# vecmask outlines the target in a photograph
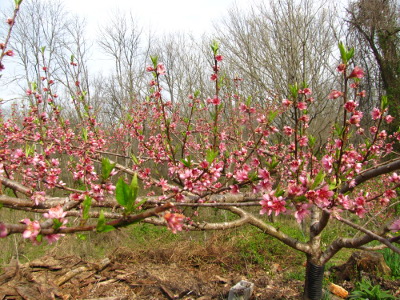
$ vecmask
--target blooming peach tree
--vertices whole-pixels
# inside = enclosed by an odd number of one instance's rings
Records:
[[[0,158],[1,206],[27,212],[27,217],[15,224],[0,221],[0,238],[17,233],[37,244],[45,241],[52,243],[66,234],[90,231],[105,232],[141,221],[166,226],[174,233],[184,230],[212,230],[232,228],[250,224],[307,256],[307,271],[304,299],[317,299],[321,297],[321,281],[312,277],[315,268],[321,268],[342,248],[375,249],[387,247],[400,254],[397,244],[400,239],[400,219],[395,210],[399,203],[396,190],[400,185],[400,156],[392,148],[400,139],[399,132],[385,132],[386,125],[396,121],[387,113],[389,104],[383,96],[379,106],[371,110],[371,122],[363,122],[364,113],[357,109],[365,94],[359,87],[364,74],[362,68],[355,66],[352,60],[354,49],[348,49],[340,42],[341,61],[336,70],[342,89],[333,91],[324,99],[313,99],[311,88],[304,83],[290,85],[287,96],[259,103],[237,93],[231,94],[224,93],[224,83],[227,79],[220,69],[223,59],[217,41],[211,44],[213,63],[210,79],[215,88],[215,95],[202,95],[198,92],[189,95],[184,109],[163,96],[162,77],[168,71],[155,55],[147,69],[149,76],[149,96],[141,101],[132,99],[132,108],[116,127],[98,123],[94,110],[86,103],[86,95],[77,81],[73,104],[83,112],[81,122],[72,122],[64,117],[60,99],[53,91],[53,81],[43,55],[42,78],[45,87],[40,91],[34,83],[26,90],[31,104],[25,111],[16,107],[8,117],[2,115],[0,121]],[[338,109],[337,117],[323,142],[309,132],[310,120],[309,109],[317,101],[330,101]],[[290,215],[299,222],[309,224],[307,242],[302,242],[281,231],[263,215]],[[339,236],[327,245],[321,243],[321,233],[335,220],[351,227],[361,233],[352,238]],[[229,211],[238,217],[233,220],[219,223],[208,222],[202,216],[202,207],[213,207]],[[2,47],[1,59],[13,52],[7,48],[8,37]],[[17,1],[14,17],[8,21],[11,30],[21,1]],[[182,212],[187,206],[194,208],[188,216]],[[278,116],[285,120],[292,120],[284,124],[278,122]],[[373,227],[368,225],[363,219],[373,220]],[[370,246],[371,241],[378,241],[381,246]],[[254,214],[250,207],[258,207],[258,213]],[[78,67],[72,58],[70,68]]]

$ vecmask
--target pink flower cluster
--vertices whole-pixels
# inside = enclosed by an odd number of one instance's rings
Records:
[[[177,233],[177,231],[182,231],[183,223],[185,219],[185,216],[181,214],[175,213],[166,212],[164,215],[164,218],[167,223],[167,227],[173,232],[171,233]]]

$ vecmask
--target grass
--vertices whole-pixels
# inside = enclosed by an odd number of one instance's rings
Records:
[[[16,257],[23,263],[47,254],[62,256],[76,255],[85,258],[101,258],[105,256],[112,255],[116,248],[125,247],[133,252],[151,256],[161,255],[163,260],[181,256],[189,257],[193,265],[199,265],[203,259],[217,263],[226,269],[243,270],[250,270],[254,267],[269,271],[277,264],[285,272],[288,280],[293,279],[304,280],[304,272],[305,254],[294,250],[276,239],[265,234],[255,227],[249,226],[229,230],[212,232],[183,232],[175,235],[165,228],[143,223],[139,223],[119,230],[101,234],[93,233],[86,233],[82,235],[86,240],[81,240],[75,236],[67,236],[61,239],[54,245],[48,245],[44,242],[39,246],[34,246],[19,235],[12,235],[2,240],[3,250],[0,255],[0,265],[6,265],[12,257]],[[294,219],[287,216],[281,216],[273,225],[283,232],[303,242],[305,241],[305,236],[300,227]],[[205,212],[207,219],[214,221],[230,221],[238,218],[233,214],[227,211],[211,209]],[[16,222],[26,216],[21,212],[12,211],[2,208],[0,212],[0,218],[5,221]],[[335,237],[341,229],[335,224],[322,235],[322,242],[327,243]],[[351,250],[339,252],[332,262],[341,263],[350,255]],[[35,218],[35,214],[30,217]],[[190,215],[190,211],[186,212]]]
[[[388,248],[386,248],[380,251],[383,254],[385,261],[391,270],[391,277],[394,279],[400,279],[400,255],[397,253]]]

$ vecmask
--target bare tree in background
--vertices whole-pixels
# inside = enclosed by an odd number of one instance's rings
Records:
[[[29,89],[36,90],[44,95],[46,100],[50,93],[59,95],[59,99],[73,99],[74,110],[68,110],[69,101],[64,101],[56,104],[65,108],[64,113],[75,111],[70,117],[72,121],[76,115],[82,120],[82,106],[89,106],[89,72],[87,64],[89,53],[89,47],[86,40],[84,30],[85,21],[76,16],[70,14],[64,7],[61,1],[29,0],[23,3],[25,8],[21,13],[20,18],[16,24],[11,42],[18,57],[17,62],[21,71],[21,75],[15,79],[23,92]],[[84,90],[86,96],[76,100],[78,87],[75,83],[81,81],[83,86],[79,86],[80,92]],[[55,79],[53,84],[49,88],[46,77]]]
[[[378,102],[382,92],[382,88],[385,91],[390,103],[389,108],[389,113],[397,119],[391,128],[393,131],[397,130],[399,124],[400,110],[400,54],[399,50],[400,42],[399,6],[397,1],[391,0],[358,0],[350,3],[348,10],[348,21],[351,30],[356,38],[358,43],[364,46],[364,55],[369,58],[365,63],[366,69],[374,69],[373,65],[377,63],[379,78],[374,71],[369,73],[370,77],[369,83],[378,82],[370,85],[375,90],[371,90],[371,94],[376,95],[375,99],[370,99]]]
[[[318,118],[318,132],[322,128],[327,115],[322,113],[323,109],[330,104],[326,99],[328,91],[332,86],[333,78],[332,67],[333,62],[332,54],[337,44],[332,28],[336,18],[330,11],[326,2],[317,4],[309,0],[296,1],[292,0],[271,0],[253,7],[248,13],[241,12],[237,6],[229,11],[228,16],[223,22],[223,26],[216,28],[224,51],[230,64],[233,74],[237,74],[245,80],[247,89],[244,93],[260,101],[264,101],[269,91],[282,96],[287,95],[289,85],[306,83],[313,91],[316,101],[309,109],[311,118]]]
[[[115,17],[111,17],[107,25],[101,28],[98,43],[104,54],[112,59],[114,66],[112,74],[108,81],[103,83],[107,88],[108,93],[107,96],[108,100],[107,109],[110,119],[119,119],[130,106],[131,102],[141,97],[146,89],[146,83],[143,79],[146,65],[149,55],[149,41],[144,41],[144,36],[143,31],[138,25],[131,14],[127,14],[119,12],[114,12]]]

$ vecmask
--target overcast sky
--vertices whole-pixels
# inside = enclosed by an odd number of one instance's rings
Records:
[[[116,11],[131,12],[140,27],[144,28],[146,32],[158,34],[180,32],[192,33],[196,37],[200,37],[204,33],[212,31],[213,27],[213,22],[218,22],[219,19],[226,15],[228,9],[235,5],[245,10],[253,3],[261,0],[146,0],[60,0],[66,10],[86,18],[87,22],[87,26],[86,31],[89,38],[95,39],[98,29],[114,16]],[[14,0],[0,0],[0,12],[4,12],[13,5]],[[3,74],[11,71],[12,67],[8,61],[7,70],[3,71]],[[92,59],[97,61],[101,55],[95,53]],[[31,0],[23,0],[20,10],[23,10],[24,3]],[[38,0],[46,2],[50,0]],[[4,97],[2,92],[0,97]]]
[[[86,17],[91,29],[106,21],[116,9],[121,9],[125,11],[131,11],[133,15],[144,28],[149,27],[154,31],[160,33],[165,32],[186,31],[191,32],[196,35],[200,34],[211,29],[213,21],[217,20],[236,2],[239,7],[247,7],[253,2],[250,0],[147,0],[64,0],[63,2],[68,9]]]

